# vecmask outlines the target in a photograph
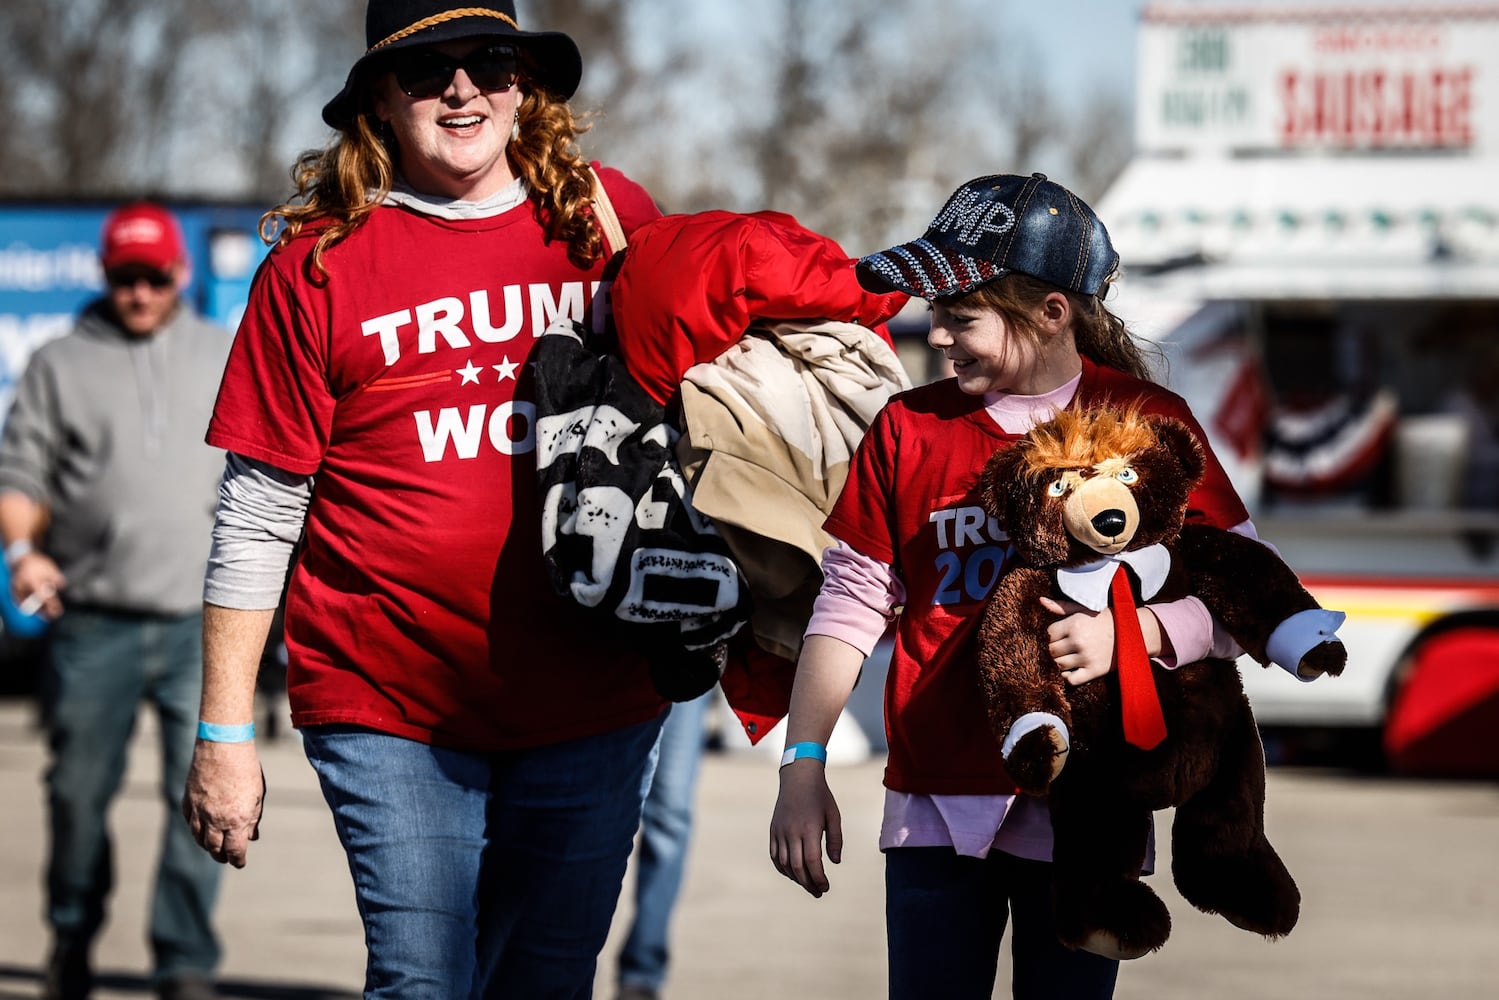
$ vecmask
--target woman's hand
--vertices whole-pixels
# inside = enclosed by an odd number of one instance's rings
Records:
[[[831,889],[823,867],[823,839],[826,834],[826,858],[833,864],[840,863],[842,843],[841,816],[827,782],[824,762],[804,757],[780,769],[780,789],[770,825],[770,856],[777,870],[800,885],[816,899]]]
[[[264,804],[265,782],[253,741],[241,743],[217,743],[200,740],[195,748],[182,805],[182,812],[196,841],[217,861],[238,868],[245,867],[250,841],[258,840],[258,825]]]

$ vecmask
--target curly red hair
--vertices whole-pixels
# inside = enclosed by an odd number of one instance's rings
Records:
[[[352,120],[326,148],[301,153],[291,170],[295,196],[261,216],[260,233],[265,242],[286,245],[306,232],[317,236],[309,262],[313,279],[320,283],[330,279],[323,260],[328,249],[355,233],[390,191],[396,175],[394,140],[375,116],[370,78],[359,98],[359,108]],[[523,74],[521,86],[525,93],[518,111],[519,138],[510,142],[507,152],[513,171],[526,182],[536,211],[550,239],[567,243],[569,259],[580,268],[590,267],[604,255],[603,240],[593,214],[593,175],[577,147],[576,138],[589,127],[576,118],[567,103],[540,86],[528,84]]]

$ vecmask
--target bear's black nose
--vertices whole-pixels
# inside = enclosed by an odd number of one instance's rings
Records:
[[[1112,538],[1119,536],[1125,529],[1127,522],[1125,512],[1117,508],[1102,511],[1092,518],[1091,524],[1100,535]]]

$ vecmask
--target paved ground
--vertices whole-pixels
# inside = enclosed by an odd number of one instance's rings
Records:
[[[1173,909],[1177,929],[1164,951],[1125,967],[1118,992],[1120,1000],[1175,998],[1353,1000],[1499,996],[1499,788],[1490,783],[1402,782],[1309,771],[1273,771],[1268,812],[1272,835],[1306,896],[1300,928],[1286,940],[1270,944],[1189,909],[1159,877],[1152,881]],[[880,760],[837,765],[832,778],[845,818],[848,846],[829,895],[813,901],[775,873],[766,858],[766,826],[775,791],[775,761],[764,753],[741,750],[708,756],[702,778],[697,839],[675,933],[677,961],[667,1000],[763,1000],[767,995],[822,1000],[864,1000],[884,996],[881,868],[874,842],[880,805]],[[219,916],[227,948],[222,991],[227,998],[313,999],[357,997],[363,952],[346,869],[312,775],[294,739],[262,748],[271,791],[268,812],[249,867],[227,876]],[[43,750],[24,701],[0,702],[0,917],[0,998],[36,997],[38,968],[47,941],[40,919]],[[99,1000],[135,1000],[148,995],[142,926],[147,878],[161,822],[148,729],[143,726],[126,788],[113,814],[119,876],[113,916],[95,956],[103,977]],[[599,998],[611,1000],[607,971],[600,975]],[[618,936],[604,953],[605,971]]]

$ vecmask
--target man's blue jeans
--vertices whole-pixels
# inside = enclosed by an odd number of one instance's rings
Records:
[[[665,981],[669,959],[669,923],[682,884],[691,829],[696,780],[703,751],[705,711],[715,695],[712,691],[694,700],[673,705],[660,737],[658,762],[643,809],[640,846],[636,855],[636,914],[619,956],[619,984],[640,986],[659,991]]]
[[[550,746],[502,754],[464,753],[348,726],[313,726],[303,731],[305,751],[319,777],[350,866],[367,944],[366,997],[435,1000],[482,997],[524,1000],[572,1000],[591,996],[597,957],[605,942],[639,821],[652,752],[662,725],[660,717],[620,730]]]
[[[993,993],[1001,942],[1007,922],[1012,923],[1012,995],[1015,1000],[1107,1000],[1112,997],[1120,963],[1091,953],[1069,950],[1056,939],[1051,918],[1051,864],[1024,859],[993,850],[983,859],[958,855],[951,847],[915,847],[886,850],[887,931],[890,1000],[922,1000],[933,996],[951,1000],[989,1000]]]
[[[47,917],[59,942],[87,947],[105,920],[107,898],[113,886],[112,846],[106,820],[108,807],[121,786],[138,707],[143,700],[156,708],[161,733],[162,787],[166,820],[149,922],[149,933],[157,982],[187,974],[211,975],[221,955],[210,921],[222,867],[195,843],[180,810],[196,734],[201,688],[202,613],[178,616],[140,615],[73,607],[51,628],[49,661],[41,689],[41,705],[53,758],[47,775],[50,813],[50,855],[47,871]]]

